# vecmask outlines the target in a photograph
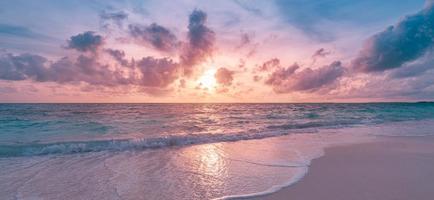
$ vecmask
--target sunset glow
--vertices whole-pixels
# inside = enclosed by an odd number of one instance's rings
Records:
[[[5,102],[336,102],[417,101],[432,100],[434,94],[433,45],[433,1],[419,0],[401,2],[368,0],[355,3],[350,0],[318,1],[291,0],[255,1],[178,1],[174,2],[148,1],[86,1],[82,0],[62,2],[42,1],[0,1],[1,8],[12,8],[0,13],[0,101]],[[371,10],[367,14],[359,10]]]
[[[434,0],[136,0],[0,0],[0,199],[74,200],[78,199],[165,200],[224,200],[228,199],[269,200],[299,199],[304,200],[434,199],[434,125]]]
[[[198,81],[198,85],[200,85],[200,87],[205,88],[208,90],[215,90],[215,89],[217,86],[217,84],[215,76],[216,70],[214,69],[210,69],[206,71],[205,71],[202,76],[199,77]]]

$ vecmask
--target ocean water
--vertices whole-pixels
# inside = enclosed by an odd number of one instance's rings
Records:
[[[0,104],[0,156],[19,156],[62,153],[76,153],[94,151],[156,148],[170,146],[196,144],[264,138],[301,132],[313,132],[323,128],[334,128],[402,121],[434,119],[434,103],[378,103],[374,104]]]
[[[272,192],[297,181],[307,172],[311,160],[322,155],[324,148],[332,145],[366,141],[379,136],[418,136],[434,134],[434,103],[368,103],[364,104],[0,104],[0,199],[213,199],[249,196]]]

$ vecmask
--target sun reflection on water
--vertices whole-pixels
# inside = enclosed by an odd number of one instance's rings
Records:
[[[202,150],[198,152],[199,154],[200,161],[199,170],[209,175],[211,175],[215,177],[220,177],[221,174],[224,170],[224,165],[225,163],[221,155],[220,149],[217,147],[217,143],[212,145],[206,145],[200,149]]]
[[[208,196],[218,192],[220,190],[226,186],[228,177],[228,161],[225,157],[224,146],[221,144],[206,144],[204,145],[193,146],[186,148],[182,150],[180,158],[182,159],[177,161],[177,166],[182,168],[183,171],[189,173],[188,179],[191,181],[188,182],[194,183],[191,187],[198,191],[201,191],[208,194],[203,194],[204,196]]]

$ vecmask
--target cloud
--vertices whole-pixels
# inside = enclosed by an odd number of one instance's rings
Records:
[[[162,51],[171,52],[176,48],[178,44],[176,36],[172,32],[166,28],[155,23],[148,26],[138,25],[128,25],[129,30],[129,34],[137,41],[141,44],[150,45],[155,48]]]
[[[74,59],[65,57],[53,62],[49,62],[46,58],[38,55],[26,54],[15,55],[9,54],[0,56],[0,79],[17,81],[24,80],[32,80],[38,82],[53,82],[61,84],[67,83],[70,84],[83,82],[95,86],[99,86],[114,87],[126,85],[133,85],[142,88],[146,88],[146,91],[153,87],[152,91],[160,89],[164,89],[172,83],[178,78],[178,64],[167,58],[160,58],[144,57],[129,68],[115,68],[109,65],[100,63],[95,56],[89,56],[81,55]]]
[[[300,68],[300,66],[296,63],[291,66],[287,68],[280,68],[274,71],[268,78],[265,82],[265,84],[270,85],[280,85],[289,77],[294,74],[296,70]]]
[[[317,69],[306,68],[301,71],[297,72],[300,67],[296,64],[293,65],[287,68],[280,68],[273,72],[268,78],[265,82],[266,85],[272,86],[273,90],[277,93],[287,93],[296,91],[313,92],[327,87],[334,83],[344,74],[344,69],[339,61],[336,61],[329,65],[327,65]]]
[[[168,29],[153,22],[151,25],[147,26],[136,24],[132,24],[128,26],[129,34],[140,44],[147,46],[150,46],[158,50],[165,52],[172,52],[176,51],[179,55],[179,63],[176,64],[178,69],[185,75],[189,76],[194,72],[193,67],[201,62],[205,61],[209,57],[211,56],[214,50],[215,36],[215,32],[206,26],[207,16],[204,11],[195,9],[189,16],[189,20],[187,36],[187,41],[183,42],[179,41],[175,35]]]
[[[70,38],[67,42],[67,47],[65,48],[74,49],[81,52],[85,52],[90,51],[95,52],[97,48],[101,47],[104,41],[102,36],[98,35],[91,31],[88,31],[71,37]]]
[[[434,70],[434,52],[430,52],[415,61],[407,63],[406,63],[402,66],[392,71],[389,75],[390,78],[406,78],[417,77],[422,75],[426,72],[430,70]]]
[[[46,71],[45,65],[47,61],[47,59],[41,56],[30,54],[24,54],[17,56],[10,54],[5,54],[0,56],[0,79],[7,80],[18,81],[27,79],[31,79],[40,80],[45,79]]]
[[[357,58],[352,61],[353,68],[359,71],[366,72],[379,72],[401,67],[404,64],[408,62],[413,61],[422,56],[430,50],[432,49],[434,42],[434,8],[432,4],[426,6],[423,10],[414,15],[407,16],[397,24],[388,28],[384,31],[377,34],[368,39],[365,43]]]
[[[128,18],[128,14],[123,11],[113,12],[102,11],[100,14],[100,17],[102,25],[104,28],[108,28],[109,24],[110,26],[110,21],[114,22],[118,27],[122,27],[123,21],[127,19]]]
[[[261,65],[256,68],[260,71],[267,71],[280,67],[280,60],[276,58],[273,58],[265,62]]]
[[[241,33],[240,41],[239,45],[235,48],[237,49],[240,49],[251,43],[251,36],[249,34],[245,33],[243,33],[242,35]]]
[[[347,91],[341,92],[338,97],[342,98],[369,99],[369,100],[376,99],[386,100],[390,101],[417,100],[431,100],[434,95],[434,79],[432,78],[434,75],[434,70],[429,70],[417,75],[417,78],[409,77],[403,77],[399,78],[385,74],[379,74],[376,76],[371,76],[363,81],[363,84],[359,85],[360,84],[352,85],[355,80],[351,80],[345,84],[351,88]],[[401,71],[401,68],[397,69]]]
[[[67,57],[65,57],[55,62],[47,68],[47,75],[45,80],[39,80],[42,81],[47,81],[61,83],[74,83],[83,82],[87,83],[91,85],[97,85],[104,86],[113,87],[121,85],[126,85],[131,83],[131,79],[124,77],[121,71],[117,69],[110,69],[109,65],[102,64],[97,61],[95,57],[81,55],[74,60]]]
[[[174,82],[178,77],[178,64],[172,61],[171,59],[167,58],[158,59],[150,57],[145,57],[137,62],[137,67],[141,73],[141,76],[138,82],[139,85],[149,87],[156,87],[163,88]]]
[[[321,48],[316,51],[315,52],[312,56],[312,58],[320,58],[325,57],[330,54],[332,53],[329,51],[327,51],[323,48]]]
[[[222,67],[217,70],[215,74],[216,81],[220,84],[221,84],[225,86],[229,86],[231,85],[234,78],[233,77],[234,71],[232,71],[226,68]]]
[[[89,31],[70,37],[65,48],[74,49],[83,54],[72,57],[67,56],[57,60],[51,61],[44,57],[33,54],[3,54],[0,58],[0,79],[13,81],[28,80],[39,82],[54,82],[60,84],[72,84],[85,83],[93,87],[103,87],[136,86],[141,91],[151,94],[161,94],[171,90],[169,86],[184,75],[192,74],[193,66],[203,61],[212,54],[215,38],[215,33],[205,25],[207,17],[203,11],[194,10],[189,17],[188,36],[188,41],[184,43],[182,49],[177,48],[178,43],[176,37],[167,29],[156,24],[148,26],[130,25],[130,34],[135,36],[140,41],[147,42],[154,47],[167,51],[174,48],[182,51],[179,63],[169,58],[158,58],[147,56],[137,60],[133,59],[129,62],[126,58],[125,52],[121,50],[108,48],[102,49],[104,42],[104,38],[94,32]],[[233,71],[225,70],[219,76],[219,80],[226,85],[231,85]],[[105,53],[114,59],[118,64],[109,64],[98,55]],[[124,18],[122,14],[106,14],[100,16],[105,19]],[[94,54],[85,54],[90,51]]]
[[[312,56],[312,60],[313,64],[315,64],[317,60],[317,59],[326,57],[327,56],[331,54],[331,52],[329,51],[327,51],[323,48],[321,48],[316,51],[315,52]]]
[[[106,52],[114,58],[120,65],[124,66],[128,66],[130,65],[127,59],[125,59],[125,52],[121,50],[111,49],[105,49],[105,53]]]
[[[209,28],[205,25],[207,20],[207,16],[205,12],[196,9],[191,13],[189,17],[188,34],[188,42],[184,48],[181,57],[181,62],[184,67],[184,73],[188,75],[192,73],[191,67],[203,61],[212,54],[214,46],[215,40],[215,33]]]

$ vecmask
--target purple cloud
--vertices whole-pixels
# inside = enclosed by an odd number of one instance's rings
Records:
[[[101,27],[105,29],[108,29],[113,24],[119,27],[122,27],[124,21],[128,18],[128,14],[123,11],[113,12],[102,11],[100,14],[100,19]]]
[[[0,79],[17,81],[22,80],[31,80],[39,82],[54,82],[62,84],[67,83],[71,84],[76,83],[83,82],[90,85],[99,86],[115,87],[125,85],[134,85],[145,88],[164,89],[172,83],[178,78],[178,64],[169,59],[165,58],[160,59],[149,57],[143,58],[130,67],[134,68],[130,70],[127,77],[122,69],[113,69],[110,65],[102,64],[94,57],[81,55],[74,59],[66,57],[60,59],[54,62],[50,62],[45,58],[37,55],[27,54],[15,55],[7,54],[0,57]]]
[[[105,49],[105,53],[106,52],[114,58],[120,65],[128,67],[129,65],[130,67],[130,65],[127,59],[125,59],[125,52],[121,50],[111,49]]]
[[[189,15],[188,36],[189,42],[184,48],[181,54],[181,62],[184,67],[184,73],[188,75],[192,73],[191,67],[198,63],[203,61],[212,54],[214,46],[215,38],[215,33],[205,25],[207,20],[207,16],[206,13],[200,10],[195,10]]]
[[[138,61],[136,67],[140,70],[141,76],[137,83],[139,85],[149,87],[157,87],[162,88],[166,87],[175,81],[178,77],[178,64],[167,58],[158,59],[150,57],[145,57]]]
[[[344,69],[339,61],[336,61],[329,65],[327,65],[317,69],[306,68],[299,72],[296,72],[300,67],[296,64],[284,69],[280,68],[273,72],[268,78],[265,82],[265,84],[271,86],[275,92],[280,93],[287,93],[296,91],[313,92],[325,88],[333,83],[343,76],[345,70]]]
[[[280,60],[276,58],[272,58],[274,59],[271,59],[263,63],[262,65],[258,66],[258,70],[261,71],[267,71],[272,70],[276,68],[280,67]]]
[[[138,42],[145,45],[149,45],[159,50],[163,51],[170,52],[176,49],[178,45],[177,39],[175,35],[168,29],[155,23],[148,26],[138,25],[128,25],[129,30],[129,34]]]
[[[301,67],[296,63],[291,66],[286,68],[280,68],[280,67],[271,74],[265,82],[265,84],[270,85],[280,85],[298,69]]]
[[[17,81],[24,80],[28,79],[41,80],[45,79],[46,71],[45,64],[47,63],[47,59],[41,56],[30,54],[22,54],[18,56],[10,54],[4,54],[6,55],[1,55],[0,60],[0,79]]]
[[[315,64],[317,60],[317,59],[326,57],[327,56],[331,54],[331,52],[329,51],[327,51],[323,48],[321,48],[316,51],[315,52],[312,56],[312,60],[313,64]]]
[[[74,49],[81,52],[85,52],[90,51],[94,52],[102,45],[104,41],[102,36],[98,35],[91,31],[88,31],[71,37],[70,38],[67,42],[67,47],[65,48]]]
[[[96,61],[94,57],[80,56],[75,60],[65,57],[52,63],[45,58],[38,55],[27,54],[15,55],[8,54],[2,56],[0,59],[0,64],[2,67],[0,71],[0,79],[7,80],[33,80],[39,82],[53,82],[62,83],[85,82],[94,85],[116,86],[123,83],[123,78],[119,71],[111,71],[107,65],[102,65]]]

